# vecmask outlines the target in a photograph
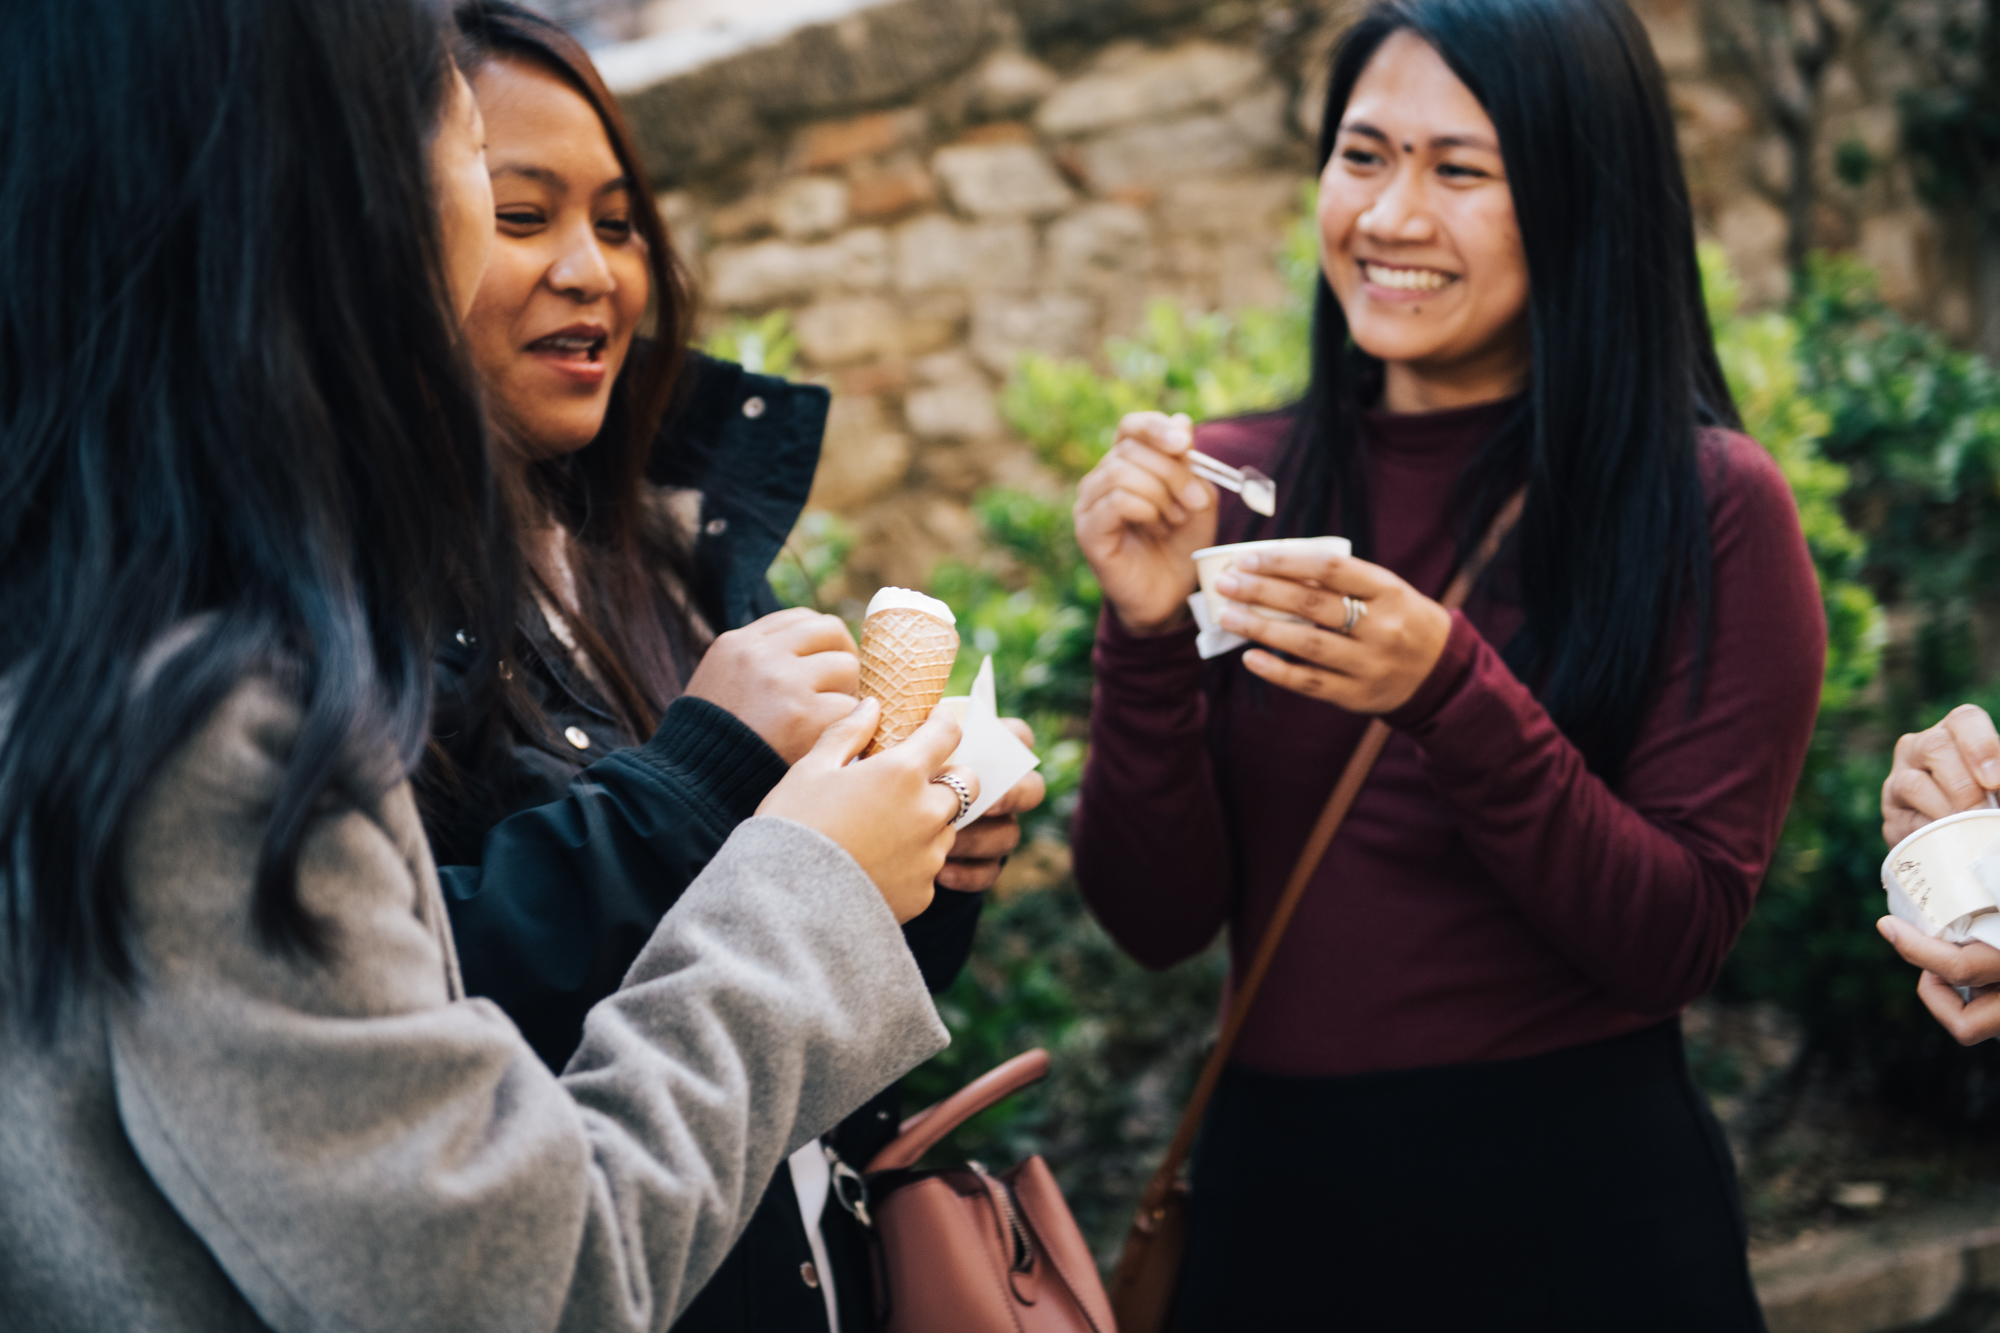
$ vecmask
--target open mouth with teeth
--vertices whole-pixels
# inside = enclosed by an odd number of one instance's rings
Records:
[[[600,362],[609,337],[601,334],[591,335],[566,333],[552,334],[528,344],[527,351],[533,354],[550,356],[565,360],[592,363]]]
[[[1395,290],[1425,292],[1439,291],[1459,280],[1458,276],[1430,268],[1398,267],[1362,260],[1360,266],[1363,278],[1371,284]]]

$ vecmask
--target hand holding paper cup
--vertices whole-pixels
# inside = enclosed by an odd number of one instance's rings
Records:
[[[1296,550],[1342,557],[1352,555],[1352,543],[1344,537],[1324,536],[1309,538],[1289,538],[1235,543],[1204,548],[1193,553],[1200,589],[1188,600],[1199,630],[1196,646],[1203,659],[1218,656],[1245,645],[1249,641],[1220,627],[1224,605],[1229,600],[1216,591],[1216,580],[1234,568],[1241,557],[1255,551]],[[1263,614],[1276,619],[1305,623],[1299,616],[1269,608],[1260,608]]]
[[[1962,1044],[1970,1045],[2000,1036],[2000,996],[1991,993],[2000,956],[2000,878],[2000,809],[1987,808],[1958,813],[1923,826],[1900,841],[1883,864],[1882,877],[1894,922],[1885,919],[1878,928],[1907,962],[1924,969],[1917,990],[1928,1011]]]
[[[1211,622],[1220,620],[1224,603],[1228,600],[1215,590],[1215,582],[1224,573],[1234,568],[1241,557],[1252,552],[1288,550],[1342,557],[1352,555],[1352,544],[1346,537],[1321,536],[1309,538],[1289,538],[1235,543],[1204,548],[1193,553],[1199,584]],[[1299,617],[1267,608],[1264,613],[1275,618],[1305,623]]]
[[[1926,825],[1899,842],[1884,862],[1881,875],[1892,915],[1930,937],[1954,944],[1976,939],[2000,948],[2000,809],[1980,809],[1949,816]]]

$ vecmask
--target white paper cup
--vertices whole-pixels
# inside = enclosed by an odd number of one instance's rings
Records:
[[[1229,601],[1215,590],[1215,580],[1234,567],[1237,559],[1246,553],[1282,550],[1296,550],[1344,557],[1352,554],[1351,542],[1344,537],[1323,536],[1243,542],[1203,548],[1193,553],[1199,581],[1211,624],[1219,624],[1224,605]],[[1307,623],[1300,616],[1260,606],[1258,612],[1276,619]]]
[[[1993,869],[1974,864],[2000,852],[2000,809],[1976,809],[1934,821],[1901,840],[1884,861],[1881,876],[1892,914],[1932,937],[1958,943],[1974,937],[2000,943],[2000,910],[1986,877]]]

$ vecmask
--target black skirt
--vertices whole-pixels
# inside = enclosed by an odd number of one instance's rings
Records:
[[[1294,1078],[1230,1068],[1210,1108],[1193,1162],[1191,1225],[1178,1306],[1177,1333],[1230,1329],[1451,1330],[1605,1333],[1761,1333],[1764,1325],[1749,1277],[1744,1222],[1732,1158],[1715,1119],[1687,1074],[1678,1020],[1619,1038],[1521,1060],[1344,1077]]]

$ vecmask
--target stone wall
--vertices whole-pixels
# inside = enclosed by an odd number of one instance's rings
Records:
[[[1160,296],[1200,311],[1273,303],[1282,297],[1274,256],[1312,165],[1325,62],[1343,7],[1235,0],[789,0],[790,27],[760,30],[753,4],[736,26],[662,35],[597,52],[641,139],[673,233],[698,276],[706,325],[783,309],[792,315],[806,374],[830,384],[836,396],[814,505],[846,515],[861,536],[851,567],[860,592],[880,581],[920,584],[936,559],[977,546],[968,500],[988,484],[1052,485],[1000,422],[995,393],[1021,350],[1089,357]],[[1754,301],[1783,296],[1784,215],[1767,197],[1775,153],[1752,82],[1718,58],[1698,0],[1644,0],[1638,5],[1670,74],[1701,225],[1727,248]],[[1858,47],[1828,81],[1825,150],[1858,140],[1886,167],[1856,187],[1829,180],[1820,242],[1855,249],[1880,269],[1890,297],[1959,331],[1971,321],[1938,229],[1895,164],[1894,61]]]
[[[1921,205],[1902,143],[1896,96],[1924,77],[1888,23],[1863,23],[1860,11],[1837,2],[1829,7],[1842,17],[1842,39],[1820,85],[1813,170],[1815,205],[1809,242],[1817,248],[1854,252],[1876,270],[1889,301],[1964,342],[1973,335],[1971,239],[1955,221],[1941,221]],[[1642,0],[1636,3],[1667,73],[1698,221],[1728,252],[1751,300],[1762,305],[1782,300],[1788,289],[1784,258],[1787,224],[1781,203],[1788,174],[1786,146],[1764,105],[1762,84],[1771,76],[1735,60],[1725,29],[1740,25],[1751,0]],[[1849,171],[1835,169],[1844,157]]]

